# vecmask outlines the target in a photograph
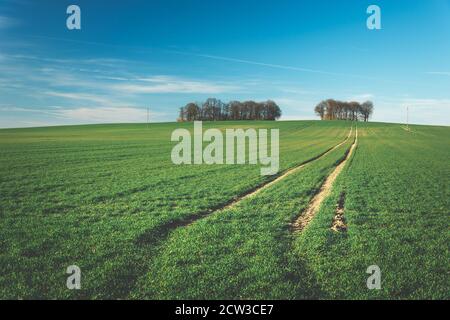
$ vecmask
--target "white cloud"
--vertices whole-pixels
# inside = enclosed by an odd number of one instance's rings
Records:
[[[80,102],[86,101],[91,102],[97,105],[97,106],[118,107],[125,105],[133,106],[133,104],[128,103],[121,101],[116,100],[118,99],[113,98],[109,95],[100,95],[84,93],[74,92],[76,93],[64,92],[51,91],[47,91],[43,93],[49,96],[58,97],[75,101]]]
[[[238,88],[230,85],[219,84],[201,81],[187,80],[164,76],[154,76],[156,77],[140,78],[136,79],[139,83],[114,85],[113,89],[121,91],[125,93],[150,94],[153,93],[193,93],[216,94],[235,90]],[[150,84],[139,84],[143,82]]]
[[[44,92],[44,94],[52,96],[75,100],[81,100],[94,102],[102,104],[108,103],[109,101],[108,99],[101,96],[91,94],[79,93],[56,92],[54,92],[56,91],[46,91],[48,92]]]
[[[62,109],[55,111],[55,115],[72,120],[90,123],[117,123],[140,122],[146,122],[147,116],[147,110],[138,108],[128,107],[104,107],[96,108],[81,107],[77,108]],[[150,117],[153,118],[154,114],[150,112]]]

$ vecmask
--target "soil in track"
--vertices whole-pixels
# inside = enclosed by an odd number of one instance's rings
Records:
[[[352,145],[344,158],[330,175],[326,179],[315,196],[313,197],[308,206],[296,220],[293,224],[292,228],[294,232],[301,232],[309,223],[314,217],[318,211],[322,203],[330,193],[333,184],[345,166],[348,159],[350,159],[357,145],[358,132],[356,127],[356,132],[355,139]]]
[[[448,127],[411,126],[413,133],[407,132],[398,124],[358,123],[358,147],[334,183],[330,194],[324,201],[315,217],[301,233],[293,234],[294,241],[293,256],[299,259],[298,265],[306,264],[310,272],[320,284],[320,299],[448,299],[448,253],[448,216],[449,200],[448,175],[442,174],[448,171],[450,132]],[[368,290],[366,284],[369,275],[365,272],[370,265],[378,265],[382,272],[382,290]],[[330,228],[337,212],[336,205],[345,209],[344,214],[347,231],[336,232]],[[345,193],[345,202],[339,205],[341,194]]]
[[[307,160],[296,166],[273,178],[235,198],[204,211],[196,213],[193,215],[181,220],[171,221],[164,225],[156,231],[152,229],[150,233],[144,233],[138,238],[137,243],[140,244],[149,244],[163,241],[171,231],[177,228],[188,226],[197,221],[210,215],[223,210],[232,208],[242,201],[252,197],[271,186],[302,169],[309,164],[324,157],[344,144],[350,139],[353,131],[353,127],[351,127],[348,136],[341,142],[316,156]]]
[[[316,297],[320,290],[305,266],[287,260],[292,251],[292,235],[289,229],[289,223],[297,216],[299,207],[307,207],[312,194],[321,186],[322,182],[334,169],[346,155],[352,144],[355,135],[354,130],[351,137],[342,145],[326,156],[312,162],[302,170],[297,171],[253,196],[241,200],[232,207],[207,216],[186,227],[177,228],[171,231],[160,245],[146,273],[138,280],[137,285],[130,294],[130,298],[187,299],[201,299],[292,298],[301,298]]]
[[[341,192],[334,217],[332,223],[331,230],[338,232],[344,232],[347,230],[347,226],[345,220],[344,214],[345,208],[344,210],[345,200],[345,192]]]
[[[319,154],[303,162],[264,182],[260,185],[236,197],[231,199],[227,202],[210,208],[202,212],[198,212],[183,219],[170,221],[156,229],[153,228],[142,234],[135,240],[136,250],[147,253],[142,256],[158,256],[164,248],[165,244],[171,233],[178,229],[183,229],[216,213],[232,208],[244,200],[253,197],[269,187],[274,185],[289,176],[310,164],[323,158],[349,141],[353,133],[353,127],[350,127],[349,133],[344,140]],[[129,284],[123,292],[132,292],[136,280],[143,271],[139,270],[133,274],[132,281],[128,281]],[[139,269],[148,263],[142,262],[138,262]],[[121,296],[128,296],[126,293]]]
[[[351,137],[353,128],[351,127],[348,135],[346,139],[340,143],[331,148],[315,157],[310,159],[295,167],[286,171],[286,172],[279,176],[275,179],[240,197],[235,200],[221,209],[227,209],[231,208],[241,201],[248,198],[252,197],[290,175],[300,170],[310,163],[319,159],[325,156],[331,152],[338,148],[346,142]]]

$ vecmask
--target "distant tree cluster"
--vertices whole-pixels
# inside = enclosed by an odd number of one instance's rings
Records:
[[[337,120],[368,121],[373,112],[374,105],[371,101],[367,101],[361,104],[358,102],[348,102],[338,101],[333,99],[329,99],[320,102],[314,109],[316,114],[321,117],[321,120]]]
[[[228,120],[277,120],[281,115],[281,111],[278,105],[274,101],[270,100],[264,102],[246,101],[242,102],[238,101],[232,101],[228,103],[225,103],[218,99],[210,98],[202,103],[189,103],[184,107],[180,108],[178,122],[189,121],[205,121]]]

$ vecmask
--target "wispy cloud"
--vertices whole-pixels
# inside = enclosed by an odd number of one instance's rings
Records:
[[[293,71],[312,73],[335,76],[340,76],[357,78],[371,80],[380,80],[375,78],[365,76],[346,73],[341,73],[323,70],[294,66],[270,63],[252,60],[206,54],[195,53],[184,51],[180,51],[171,49],[153,48],[134,46],[123,46],[114,44],[98,42],[84,41],[60,38],[36,36],[36,38],[50,39],[60,41],[65,41],[89,45],[106,46],[125,48],[136,51],[151,51],[155,50],[160,52],[164,52],[179,55],[190,56],[209,59],[225,61],[237,63],[253,65],[271,68],[281,69]]]
[[[115,107],[117,108],[107,107],[94,108],[86,107],[81,107],[77,108],[73,108],[56,110],[54,114],[67,119],[89,123],[107,123],[146,122],[147,110],[142,108],[124,107]],[[154,116],[154,113],[150,113],[151,120]]]
[[[431,72],[427,72],[427,74],[435,75],[439,75],[450,76],[450,72],[440,71],[435,71]]]
[[[305,90],[297,88],[287,87],[281,87],[280,90],[281,91],[288,94],[301,95],[313,95],[321,93],[320,91],[314,90]]]
[[[294,97],[276,97],[274,99],[283,111],[281,118],[281,120],[301,120],[316,119],[313,111],[314,102],[309,100],[298,99]]]
[[[402,123],[406,121],[406,107],[409,107],[409,123],[442,125],[449,125],[450,99],[444,98],[420,98],[404,96],[389,97],[385,96],[381,96],[374,99],[375,107],[373,121],[389,122]]]
[[[172,50],[167,50],[165,51],[180,55],[184,55],[193,56],[201,58],[211,59],[231,62],[252,65],[265,67],[279,69],[301,72],[312,73],[333,76],[339,76],[355,78],[370,80],[381,80],[376,78],[361,75],[346,73],[342,73],[330,71],[300,67],[294,66],[263,62],[252,60],[236,58],[221,56],[206,54],[201,54]],[[386,82],[386,80],[382,80]]]
[[[0,106],[0,112],[6,112],[11,113],[11,112],[15,113],[19,112],[28,113],[41,113],[46,114],[53,115],[55,110],[61,108],[59,107],[54,107],[50,106],[44,109],[40,108],[34,108],[15,106]]]
[[[375,96],[373,94],[369,93],[365,93],[361,94],[353,95],[347,98],[346,100],[351,101],[356,101],[361,102],[373,99]]]
[[[21,126],[28,126],[34,124],[21,121],[26,119],[41,120],[48,120],[48,124],[110,123],[131,122],[145,122],[147,118],[147,105],[153,106],[150,116],[152,122],[176,118],[176,111],[168,115],[164,110],[169,105],[186,103],[175,94],[208,94],[212,95],[240,90],[243,85],[239,88],[231,81],[222,81],[200,80],[171,75],[156,75],[132,61],[104,58],[74,60],[49,57],[41,57],[30,54],[13,54],[3,53],[5,61],[0,61],[0,94],[9,97],[1,102],[11,104],[0,109],[1,117],[0,126],[9,128],[8,122],[12,121]],[[35,104],[30,107],[19,107],[31,104]],[[58,105],[58,108],[49,108],[53,105]],[[156,94],[165,94],[164,98]]]
[[[432,108],[430,109],[443,108],[450,109],[450,99],[435,99],[431,98],[427,99],[417,98],[405,98],[401,100],[401,104],[406,106],[424,108]]]
[[[105,98],[99,96],[102,94],[112,96],[120,94],[129,96],[138,94],[183,93],[216,94],[228,92],[237,91],[244,85],[237,86],[232,82],[219,82],[207,80],[198,80],[169,75],[147,75],[143,72],[130,72],[129,69],[136,70],[134,61],[129,62],[125,60],[102,58],[78,60],[45,58],[29,55],[13,54],[15,55],[4,55],[7,59],[19,61],[31,61],[36,63],[24,69],[23,64],[3,64],[0,69],[10,72],[12,78],[34,81],[47,85],[52,88],[79,88],[73,91],[90,91],[95,90],[96,94],[78,94],[59,92],[61,90],[53,90],[45,91],[44,94],[70,99],[86,100],[101,103],[106,102]],[[122,73],[118,71],[117,64],[121,64]],[[89,64],[89,68],[83,66]]]
[[[155,77],[141,78],[136,79],[136,83],[114,85],[114,89],[129,93],[147,94],[158,93],[192,93],[215,94],[226,92],[234,91],[238,90],[238,87],[227,84],[221,84],[205,81],[186,80],[173,77],[163,76],[153,76]]]
[[[315,73],[325,74],[332,75],[342,75],[337,73],[300,67],[276,64],[243,59],[228,57],[214,55],[204,54],[198,54],[178,51],[172,50],[167,51],[177,54],[194,56],[204,58],[217,60],[247,64],[260,66],[287,70],[296,71]]]
[[[0,29],[5,29],[13,27],[18,25],[19,24],[19,20],[5,16],[0,15]]]
[[[99,95],[83,93],[58,92],[54,91],[47,91],[43,94],[50,96],[58,97],[71,100],[80,101],[86,101],[96,103],[97,105],[112,106],[116,105],[118,103],[113,99],[109,98]]]
[[[129,107],[115,108],[100,108],[80,107],[78,108],[73,108],[48,111],[41,110],[41,113],[37,110],[21,108],[17,108],[14,112],[27,112],[34,114],[31,118],[22,116],[18,116],[11,113],[6,113],[0,108],[0,128],[29,127],[55,125],[93,124],[96,123],[145,123],[147,119],[147,111],[143,109]],[[165,114],[149,112],[150,121],[159,121]]]
[[[172,59],[180,59],[184,55],[227,62],[234,64],[246,64],[277,69],[294,71],[288,79],[282,78],[278,79],[263,72],[251,72],[251,80],[245,80],[246,75],[208,73],[203,77],[180,68],[181,73],[171,73],[165,70],[180,70],[175,68],[163,68],[155,63],[151,63],[150,56],[140,60],[122,59],[84,55],[88,58],[76,59],[70,56],[47,55],[33,54],[33,50],[10,51],[5,49],[0,55],[0,92],[3,102],[24,106],[35,104],[32,108],[0,109],[4,114],[36,120],[45,119],[44,113],[50,115],[48,119],[60,123],[131,122],[144,122],[146,118],[146,108],[142,107],[148,105],[155,109],[151,114],[152,120],[159,117],[158,112],[168,112],[167,117],[161,120],[175,119],[178,106],[192,100],[201,99],[200,94],[216,96],[222,99],[274,99],[283,109],[283,119],[304,119],[315,118],[313,108],[320,100],[331,97],[355,101],[374,100],[376,107],[375,116],[393,114],[390,119],[401,119],[405,105],[420,109],[440,119],[444,118],[442,108],[450,108],[450,99],[414,99],[404,96],[388,99],[379,96],[380,91],[372,85],[368,86],[353,84],[332,91],[327,82],[318,84],[308,81],[303,72],[327,75],[356,77],[368,79],[372,78],[351,74],[332,72],[333,67],[322,67],[330,71],[293,66],[287,61],[279,64],[243,59],[178,51]],[[449,76],[450,72],[436,70],[428,73],[432,75]],[[150,52],[144,48],[133,48],[143,53]],[[166,54],[170,50],[158,49]],[[377,93],[376,97],[371,94],[372,90]],[[60,108],[49,108],[56,104]]]

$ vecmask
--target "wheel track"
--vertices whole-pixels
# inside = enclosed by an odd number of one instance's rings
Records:
[[[182,227],[186,227],[203,218],[226,209],[233,207],[243,200],[252,197],[270,186],[303,168],[307,165],[325,156],[345,143],[350,139],[353,131],[353,126],[352,126],[347,137],[341,142],[318,155],[313,157],[275,177],[271,180],[264,182],[255,188],[243,194],[237,198],[231,200],[224,204],[220,204],[214,207],[183,219],[176,220],[168,222],[155,228],[148,229],[135,240],[135,244],[139,247],[139,250],[143,250],[151,252],[151,256],[157,256],[163,248],[164,241],[167,240],[171,232],[176,229]],[[139,276],[136,276],[126,296],[130,294],[136,286]],[[143,271],[138,272],[143,274]]]
[[[195,222],[220,211],[232,208],[242,201],[252,197],[290,175],[300,170],[309,164],[325,156],[338,148],[348,141],[352,134],[353,130],[353,126],[352,126],[347,137],[341,142],[316,156],[309,159],[277,176],[271,180],[266,181],[242,194],[239,197],[231,199],[225,203],[219,204],[213,207],[182,219],[174,220],[168,222],[158,227],[146,231],[137,238],[137,244],[142,245],[146,245],[157,244],[165,239],[172,230],[182,227],[187,227]]]
[[[223,207],[223,209],[228,209],[233,207],[241,201],[252,197],[290,175],[302,169],[306,166],[312,162],[317,160],[325,156],[333,151],[338,148],[346,142],[351,136],[353,128],[351,127],[348,135],[345,140],[324,152],[315,157],[311,158],[299,165],[289,169],[279,176],[273,180],[269,181],[253,190],[236,199],[231,203]]]
[[[310,201],[308,206],[297,218],[292,224],[292,232],[297,233],[303,231],[308,225],[317,213],[319,210],[322,203],[329,195],[336,179],[339,175],[345,166],[347,162],[351,157],[357,145],[358,139],[358,130],[356,127],[355,139],[353,143],[342,160],[336,167],[333,171],[325,180],[320,187],[319,191],[316,193]]]

